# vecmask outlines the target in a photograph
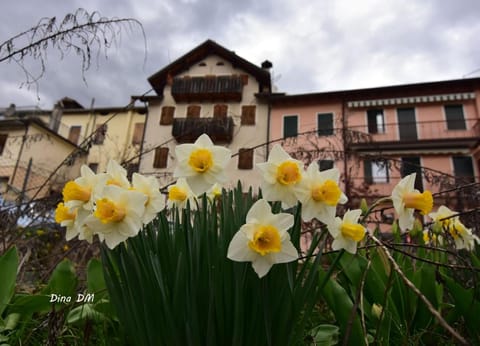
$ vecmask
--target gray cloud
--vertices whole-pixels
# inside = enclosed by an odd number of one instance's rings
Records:
[[[97,106],[120,106],[128,103],[131,95],[143,93],[149,89],[146,78],[210,37],[251,62],[258,64],[267,59],[273,62],[274,80],[280,90],[292,93],[347,89],[459,78],[480,67],[479,24],[480,3],[476,0],[453,1],[443,0],[390,1],[366,0],[360,5],[354,0],[309,1],[303,0],[234,1],[218,0],[112,1],[84,0],[71,2],[43,1],[41,6],[34,0],[19,1],[3,3],[0,15],[0,42],[34,25],[42,17],[56,16],[58,20],[79,6],[107,17],[136,17],[143,25],[147,40],[147,59],[144,65],[145,54],[143,37],[138,30],[123,32],[118,46],[108,51],[108,60],[102,56],[85,75],[87,85],[82,81],[81,62],[73,53],[60,60],[55,51],[49,50],[46,75],[39,81],[38,96],[35,89],[18,88],[24,78],[20,69],[12,63],[0,63],[0,108],[13,102],[19,105],[37,105],[48,109],[57,100],[65,96],[74,97],[87,107],[93,97]],[[34,72],[38,67],[32,61],[30,65]],[[478,72],[468,76],[479,76]]]

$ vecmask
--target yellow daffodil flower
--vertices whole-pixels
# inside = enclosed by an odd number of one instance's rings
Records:
[[[335,216],[337,204],[344,204],[349,200],[340,189],[338,183],[340,175],[338,169],[334,168],[323,171],[319,171],[318,166],[316,162],[312,162],[309,166],[305,174],[305,178],[299,186],[299,198],[302,204],[302,220],[309,221],[315,218],[324,223],[334,218]]]
[[[242,262],[252,262],[252,267],[260,278],[266,275],[272,266],[277,263],[284,263],[293,261],[299,258],[297,250],[290,241],[290,234],[286,231],[293,226],[294,220],[292,215],[286,213],[272,214],[270,206],[266,200],[260,198],[251,208],[247,214],[246,218],[246,222],[234,236],[231,241],[228,250],[227,257],[232,260]]]
[[[412,228],[414,221],[414,210],[419,210],[422,215],[426,215],[432,210],[433,204],[433,200],[431,192],[427,190],[421,193],[414,188],[416,173],[413,173],[403,178],[394,188],[391,196],[394,208],[398,215],[399,225],[402,232]]]
[[[133,190],[141,192],[147,196],[147,199],[145,205],[145,211],[142,217],[143,223],[146,224],[153,220],[161,210],[165,209],[165,200],[164,196],[160,192],[160,188],[158,182],[156,178],[152,176],[146,177],[137,173],[133,173],[132,178],[132,186]]]
[[[106,185],[115,185],[126,189],[130,188],[130,182],[128,181],[126,168],[124,168],[114,160],[109,160],[106,171],[107,177]]]
[[[187,208],[187,202],[190,202],[190,209],[193,210],[197,209],[196,197],[185,178],[179,178],[175,184],[168,187],[167,207],[170,209],[176,207],[180,210]]]
[[[98,191],[102,189],[107,179],[106,174],[95,174],[88,166],[84,165],[81,168],[81,176],[74,180],[66,183],[62,191],[64,203],[67,208],[71,210],[78,208],[83,208],[89,211],[91,211],[93,207],[93,202]]]
[[[348,252],[354,254],[357,252],[357,244],[364,238],[366,231],[365,227],[357,222],[362,212],[360,209],[348,210],[344,215],[343,220],[339,217],[337,217],[327,223],[328,230],[334,239],[332,243],[332,249],[335,250],[344,249]]]
[[[195,195],[200,195],[206,192],[210,187],[216,183],[224,183],[228,180],[224,171],[231,158],[231,151],[225,147],[213,145],[212,141],[206,134],[202,134],[193,144],[183,144],[176,147],[175,152],[178,160],[178,164],[174,171],[174,177],[181,178],[185,178]]]
[[[267,162],[256,165],[262,173],[263,180],[261,185],[263,196],[267,201],[281,201],[285,207],[291,207],[296,205],[300,194],[299,187],[304,175],[303,163],[290,157],[280,145],[276,144],[272,149],[269,155]]]
[[[147,200],[147,195],[137,191],[124,189],[116,185],[108,185],[103,189],[102,193],[95,202],[95,208],[93,214],[88,217],[85,222],[89,228],[99,235],[100,239],[105,241],[108,247],[112,249],[128,238],[136,235],[140,230],[142,226],[142,217],[145,211],[145,204]]]

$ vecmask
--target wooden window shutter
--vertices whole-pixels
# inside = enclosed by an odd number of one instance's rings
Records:
[[[70,129],[69,133],[68,140],[76,144],[77,144],[80,137],[81,127],[82,126],[72,126]]]
[[[256,106],[254,105],[251,105],[247,106],[242,106],[241,123],[241,125],[255,125],[255,120]]]
[[[94,144],[99,145],[103,144],[106,136],[107,128],[107,124],[99,124],[96,126],[96,130],[93,138],[94,140]]]
[[[167,166],[169,148],[165,147],[155,148],[154,162],[153,165],[154,168],[166,168]]]
[[[162,109],[160,121],[160,125],[172,125],[174,116],[175,107],[171,106],[163,106]]]
[[[1,156],[5,147],[8,136],[7,134],[0,134],[0,154]]]
[[[243,85],[247,85],[248,83],[248,78],[249,78],[247,74],[242,74],[240,77]]]
[[[254,150],[253,149],[241,148],[239,150],[238,169],[252,169],[253,167]]]
[[[189,105],[187,109],[187,118],[198,118],[200,117],[200,113],[201,107],[198,105]]]
[[[143,136],[144,128],[144,123],[135,123],[134,128],[132,139],[132,144],[137,145],[141,144]]]
[[[373,183],[372,168],[372,161],[368,159],[366,159],[363,161],[364,167],[364,179],[366,184],[371,184]]]
[[[227,116],[228,106],[224,104],[218,104],[214,106],[214,112],[213,117],[216,119],[225,119]]]

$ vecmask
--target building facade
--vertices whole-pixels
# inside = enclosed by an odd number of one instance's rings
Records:
[[[436,195],[438,203],[447,202],[454,208],[478,203],[478,197],[471,199],[470,190],[466,189],[460,195],[457,188],[479,181],[480,163],[480,79],[476,78],[375,88],[295,95],[274,95],[269,98],[271,105],[271,139],[279,141],[293,155],[303,160],[307,164],[316,160],[320,170],[337,167],[342,175],[343,187],[350,198],[352,207],[357,207],[361,198],[373,199],[390,195],[393,188],[403,176],[417,171],[416,187],[421,190],[429,189]],[[444,191],[457,190],[451,194]]]
[[[226,186],[233,187],[240,179],[246,188],[250,186],[259,187],[259,177],[254,167],[256,162],[262,162],[266,159],[267,149],[265,145],[269,138],[268,114],[269,110],[268,103],[260,96],[271,92],[269,69],[272,65],[267,61],[263,63],[263,68],[249,62],[211,40],[208,40],[150,77],[149,81],[157,95],[139,99],[148,102],[148,109],[143,146],[144,150],[140,164],[140,173],[150,175],[156,175],[163,187],[174,181],[173,172],[176,164],[175,147],[180,144],[193,142],[203,133],[207,133],[214,143],[229,148],[234,156],[226,170],[230,180]]]

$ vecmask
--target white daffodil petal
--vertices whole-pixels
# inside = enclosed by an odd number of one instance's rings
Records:
[[[245,246],[249,241],[243,232],[237,232],[232,239],[229,245],[227,253],[227,257],[232,260],[242,262],[247,262],[252,261],[255,257],[255,253],[246,246]]]
[[[258,256],[257,260],[256,260],[252,262],[252,266],[254,270],[260,278],[264,277],[268,272],[272,266],[272,263],[271,263],[264,258]]]

